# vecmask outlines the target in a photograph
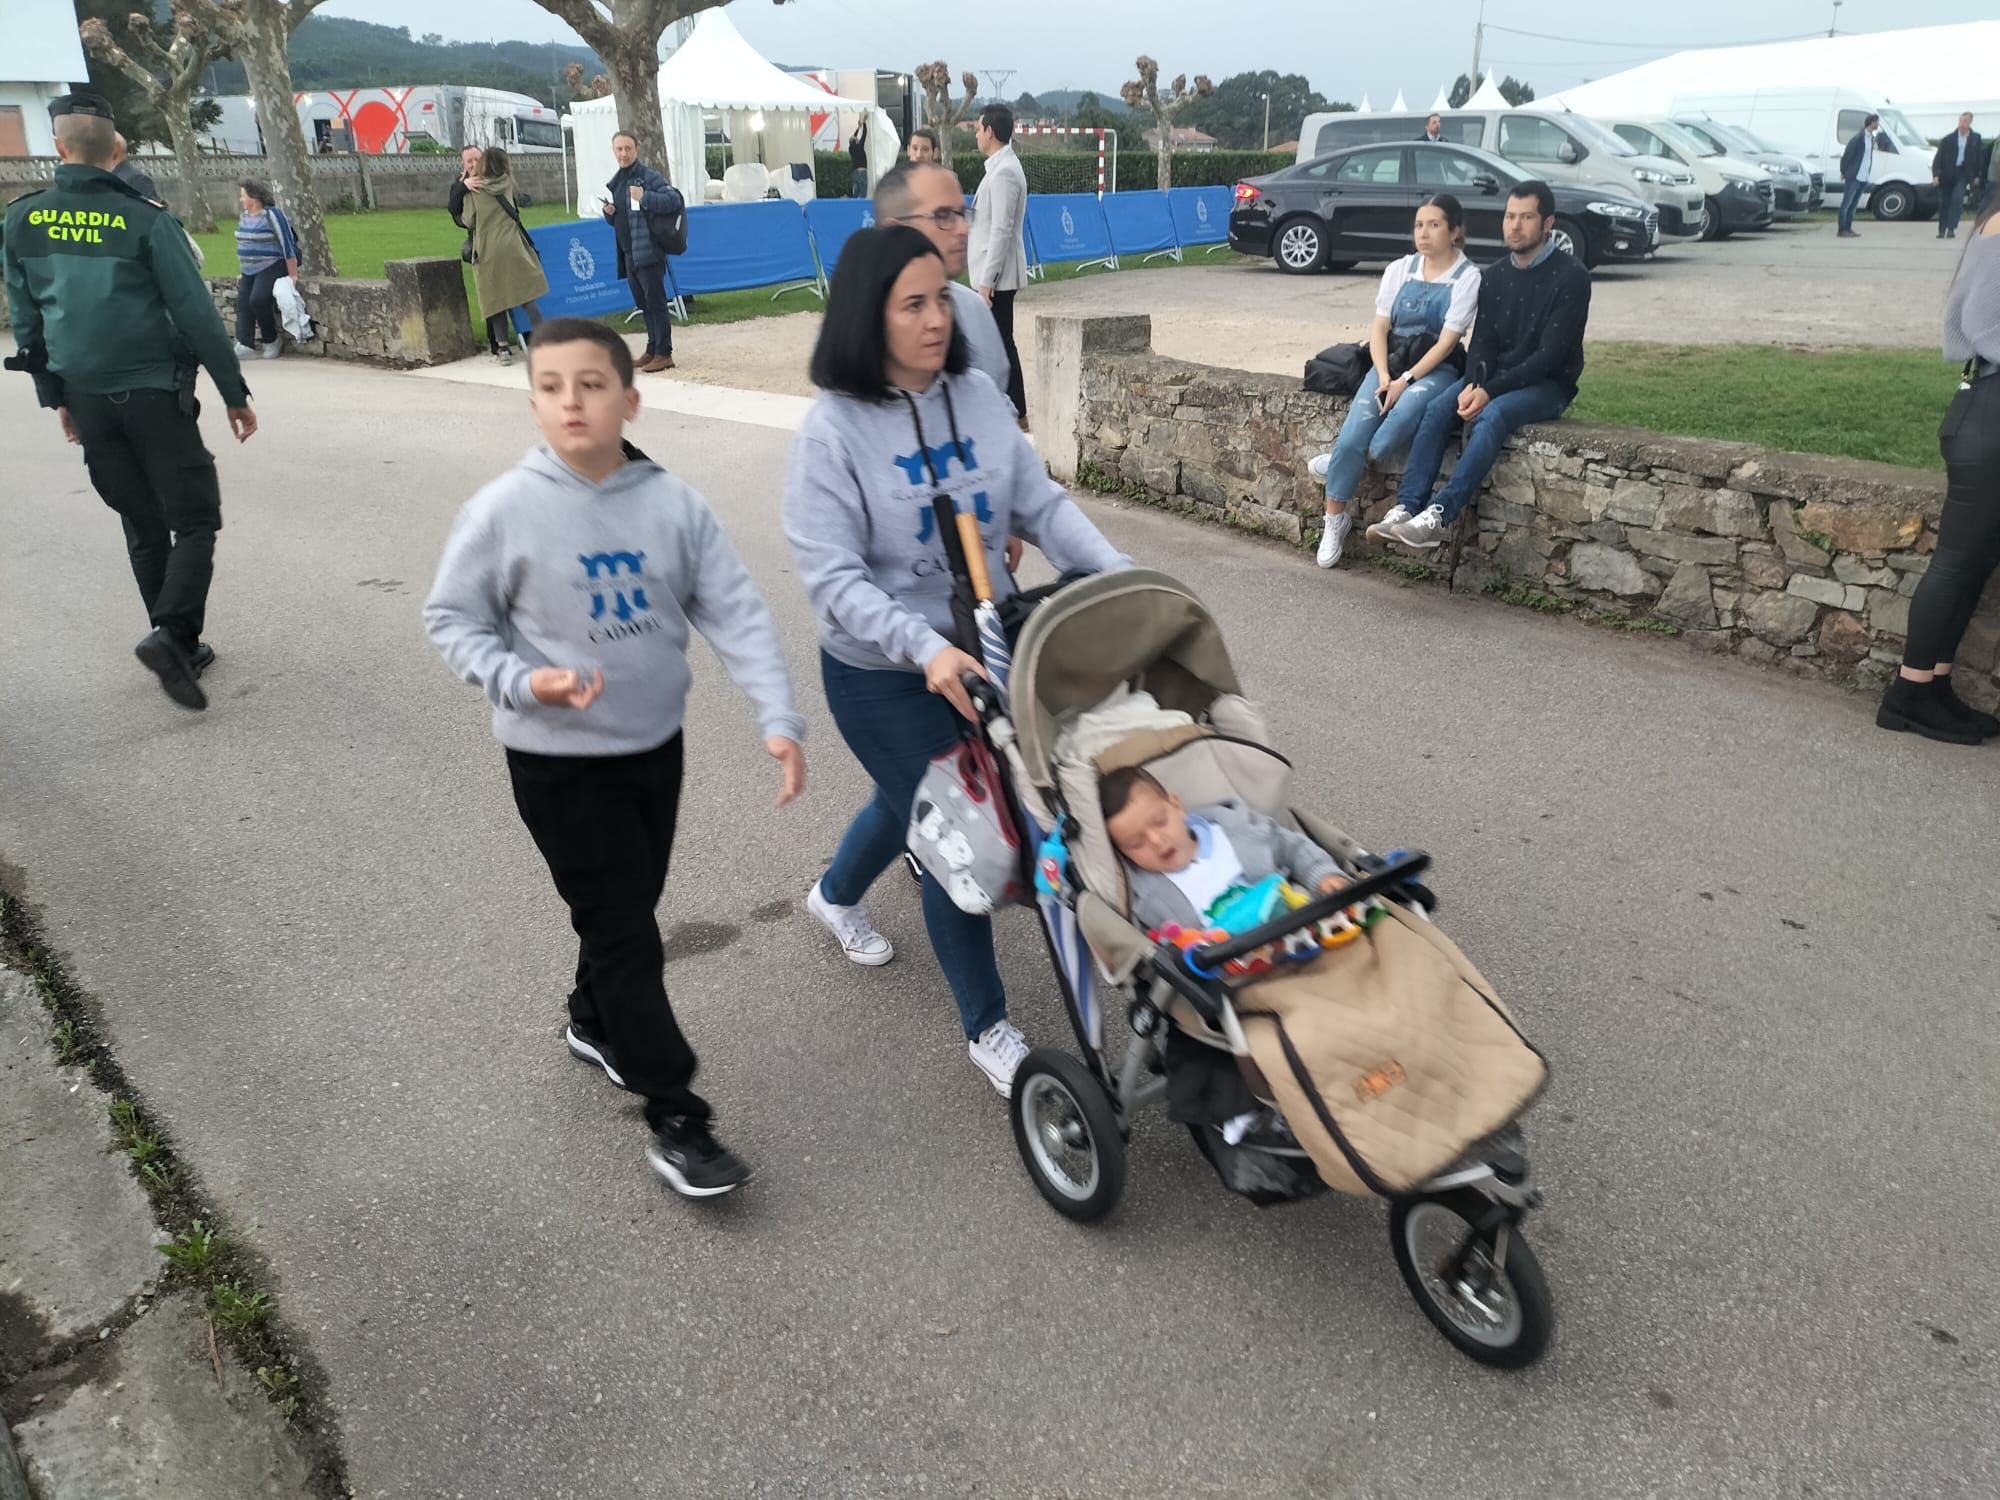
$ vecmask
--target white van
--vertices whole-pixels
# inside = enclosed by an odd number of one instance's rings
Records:
[[[1561,184],[1608,189],[1658,208],[1660,237],[1692,238],[1701,234],[1706,200],[1692,172],[1675,162],[1644,156],[1595,121],[1572,112],[1523,109],[1459,109],[1440,112],[1444,140],[1483,149],[1506,159],[1526,175]],[[1349,146],[1422,138],[1429,112],[1323,113],[1308,114],[1301,128],[1298,161],[1304,162]]]
[[[1842,151],[1870,113],[1878,114],[1895,151],[1878,148],[1867,206],[1880,219],[1927,217],[1936,212],[1938,195],[1929,178],[1933,147],[1897,109],[1852,88],[1809,87],[1676,93],[1671,114],[1704,116],[1749,130],[1776,150],[1799,157],[1810,172],[1822,175],[1828,196],[1835,196],[1841,183]]]
[[[1694,137],[1670,120],[1599,117],[1599,121],[1641,153],[1676,161],[1693,173],[1705,198],[1702,239],[1720,239],[1739,230],[1769,227],[1774,218],[1774,187],[1756,165],[1736,159]]]

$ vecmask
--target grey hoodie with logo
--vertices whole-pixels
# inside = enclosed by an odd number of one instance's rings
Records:
[[[460,510],[423,612],[428,634],[456,675],[482,688],[493,704],[494,735],[509,748],[551,755],[602,756],[635,753],[658,747],[680,730],[692,674],[687,654],[691,628],[702,633],[729,674],[756,706],[762,733],[804,741],[804,727],[773,621],[756,585],[703,497],[627,444],[628,462],[597,485],[583,478],[544,445],[529,452],[519,467],[484,487]],[[528,691],[530,673],[543,665],[604,673],[602,697],[585,710],[542,705]]]
[[[783,509],[784,525],[827,652],[847,665],[869,669],[919,670],[950,643],[952,579],[930,503],[940,490],[978,519],[994,589],[1002,597],[1012,591],[1003,562],[1007,538],[1016,534],[1039,547],[1058,570],[1110,571],[1130,566],[1051,477],[1016,421],[1011,402],[981,373],[940,378],[915,400],[915,417],[904,395],[873,402],[823,390],[797,434]]]

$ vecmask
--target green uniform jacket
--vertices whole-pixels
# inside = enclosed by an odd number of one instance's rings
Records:
[[[65,389],[104,396],[136,389],[177,389],[197,362],[208,369],[228,407],[244,406],[249,394],[236,354],[178,221],[107,171],[67,162],[56,169],[54,187],[20,198],[6,210],[0,258],[20,364],[35,375],[42,406],[63,406]]]

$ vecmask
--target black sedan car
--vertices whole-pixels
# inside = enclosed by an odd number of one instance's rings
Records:
[[[1347,269],[1362,261],[1387,261],[1412,252],[1411,235],[1416,208],[1430,194],[1448,191],[1465,207],[1466,251],[1476,260],[1490,260],[1505,251],[1502,229],[1507,189],[1527,179],[1515,166],[1482,150],[1454,144],[1403,142],[1353,147],[1238,183],[1229,225],[1229,245],[1241,254],[1273,257],[1282,271],[1298,274]],[[1586,265],[1644,258],[1658,245],[1658,220],[1655,208],[1611,190],[1552,184],[1557,216],[1552,235],[1559,249],[1581,256]]]

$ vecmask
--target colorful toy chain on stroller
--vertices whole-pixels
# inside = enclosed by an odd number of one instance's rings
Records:
[[[1194,595],[1169,576],[1142,570],[1091,577],[1054,591],[1009,640],[976,568],[961,575],[965,640],[977,642],[992,681],[968,679],[985,743],[1000,768],[1021,865],[1008,883],[1036,903],[1081,1056],[1036,1047],[1016,1072],[1009,1108],[1021,1160],[1047,1203],[1077,1222],[1104,1218],[1121,1195],[1132,1115],[1163,1097],[1228,1187],[1262,1205],[1336,1190],[1388,1198],[1396,1265],[1427,1319],[1462,1352],[1490,1366],[1521,1367],[1543,1352],[1554,1326],[1549,1288],[1520,1228],[1538,1198],[1514,1122],[1544,1086],[1547,1068],[1484,979],[1428,919],[1427,855],[1376,858],[1334,827],[1287,804],[1290,764],[1269,748],[1259,714],[1242,697],[1218,627]],[[1139,764],[1190,807],[1234,799],[1313,838],[1345,871],[1349,884],[1318,898],[1262,881],[1202,932],[1149,935],[1128,919],[1125,875],[1098,808],[1098,778]],[[1121,993],[1130,1039],[1114,1067],[1106,1039],[1106,1008]],[[970,524],[939,503],[947,531]],[[976,534],[952,559],[979,553]]]

